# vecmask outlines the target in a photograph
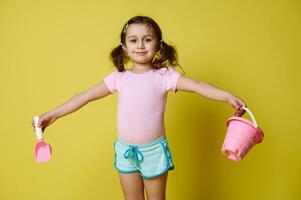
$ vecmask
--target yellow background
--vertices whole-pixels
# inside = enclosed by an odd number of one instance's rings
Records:
[[[113,142],[116,136],[117,93],[89,104],[76,112],[62,118],[46,129],[45,138],[53,147],[53,156],[51,162],[43,164],[36,164],[33,155],[35,137],[31,123],[34,116],[46,112],[63,103],[72,96],[95,85],[114,69],[109,59],[109,54],[112,48],[118,45],[121,28],[128,19],[136,15],[147,15],[156,20],[161,27],[165,41],[178,49],[179,61],[188,76],[195,79],[206,81],[243,98],[254,114],[265,135],[264,142],[252,149],[244,159],[238,163],[229,160],[221,154],[220,150],[226,131],[225,121],[233,115],[234,109],[228,104],[210,100],[192,93],[181,92],[174,94],[169,94],[165,117],[167,134],[176,169],[168,175],[167,196],[168,200],[262,200],[266,199],[281,200],[294,200],[301,199],[300,188],[301,184],[300,111],[300,23],[300,1],[277,0],[273,1],[216,1],[158,1],[88,1],[33,1],[1,0],[0,5],[0,85],[1,89],[0,164],[0,200],[50,200],[123,199],[122,191],[117,173],[113,167]]]

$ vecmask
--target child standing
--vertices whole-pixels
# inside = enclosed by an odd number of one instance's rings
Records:
[[[125,199],[136,200],[141,200],[145,199],[144,190],[148,199],[165,199],[167,177],[168,171],[174,169],[171,152],[168,145],[164,123],[164,113],[168,90],[174,92],[180,91],[193,92],[205,97],[223,102],[227,102],[236,109],[235,115],[240,116],[245,112],[240,107],[247,105],[240,98],[230,93],[213,86],[208,83],[192,79],[177,72],[174,68],[178,66],[176,51],[173,47],[169,45],[163,40],[161,30],[157,23],[151,18],[144,16],[135,16],[129,20],[124,26],[121,32],[120,39],[120,45],[115,48],[111,53],[111,57],[114,64],[117,69],[106,76],[102,82],[89,89],[74,96],[68,101],[49,112],[40,115],[40,120],[38,126],[44,129],[58,119],[77,110],[88,103],[114,93],[119,92],[118,111],[118,136],[114,143],[115,157],[115,161],[114,165],[118,172]],[[129,59],[133,64],[130,69],[126,69],[124,65]]]

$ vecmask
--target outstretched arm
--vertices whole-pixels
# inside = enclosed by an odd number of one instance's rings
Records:
[[[57,118],[59,118],[71,113],[79,109],[85,105],[90,102],[104,97],[111,93],[110,92],[105,85],[104,82],[102,82],[92,87],[87,90],[75,95],[66,102],[58,107],[51,111],[56,117]]]
[[[177,82],[177,90],[181,91],[192,92],[196,93],[207,98],[223,102],[226,102],[232,105],[235,109],[239,109],[236,114],[241,116],[244,112],[244,110],[240,109],[239,108],[246,105],[243,100],[231,93],[223,90],[212,85],[206,82],[192,79],[186,76],[180,76],[178,81]]]
[[[45,130],[44,129],[58,119],[73,112],[74,112],[90,102],[104,97],[110,94],[112,94],[111,93],[105,85],[103,81],[102,82],[90,88],[85,91],[79,93],[70,98],[69,100],[48,112],[45,113],[39,116],[40,118],[38,125],[40,128],[41,126],[43,131]],[[34,122],[32,119],[32,125],[34,128]]]

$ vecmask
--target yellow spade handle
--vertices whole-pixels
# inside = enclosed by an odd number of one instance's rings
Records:
[[[43,133],[41,128],[39,126],[38,128],[39,116],[35,116],[34,119],[35,131],[36,135],[36,139],[38,140],[42,140],[43,138]]]

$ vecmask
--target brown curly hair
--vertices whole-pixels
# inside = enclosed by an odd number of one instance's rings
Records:
[[[157,52],[161,52],[160,53],[161,56],[157,57],[157,59],[153,59],[153,63],[152,68],[155,69],[159,69],[164,67],[166,68],[170,67],[174,68],[178,66],[181,68],[181,67],[178,62],[176,49],[172,46],[167,44],[162,38],[162,34],[161,30],[159,26],[152,18],[145,16],[135,16],[130,19],[127,22],[123,27],[121,32],[120,35],[120,44],[111,51],[110,56],[112,62],[119,72],[121,72],[125,71],[125,69],[124,64],[128,62],[128,57],[126,56],[122,47],[122,45],[125,45],[125,41],[126,31],[129,25],[132,24],[144,24],[152,28],[153,28],[154,31],[157,37],[156,37],[158,41],[157,44]]]

